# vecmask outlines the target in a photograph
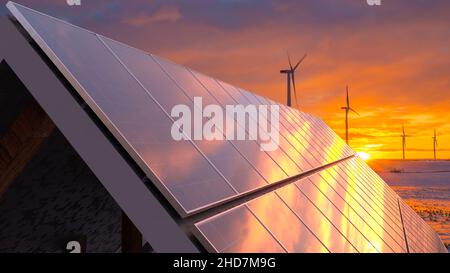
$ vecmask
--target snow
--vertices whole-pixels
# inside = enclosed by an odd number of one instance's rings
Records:
[[[373,160],[368,162],[371,166],[400,196],[432,227],[438,232],[445,244],[450,245],[450,161],[410,160]]]

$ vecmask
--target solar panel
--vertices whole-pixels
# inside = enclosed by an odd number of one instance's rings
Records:
[[[365,202],[368,198],[369,188],[375,191],[375,187],[387,187],[383,184],[375,183],[381,181],[372,173],[370,179],[363,177],[369,168],[360,159],[354,158],[315,174],[278,190],[270,197],[259,199],[267,202],[258,201],[255,205],[245,204],[251,212],[253,206],[260,212],[255,215],[266,228],[288,252],[298,250],[292,250],[292,242],[285,238],[280,238],[275,234],[285,235],[285,233],[272,231],[273,228],[281,228],[270,226],[275,222],[283,222],[282,218],[269,221],[258,218],[269,219],[279,217],[271,215],[276,213],[270,204],[276,204],[275,195],[303,222],[328,251],[339,252],[447,252],[438,236],[422,219],[395,194],[389,193],[390,197],[386,197],[384,204],[391,204],[383,210],[376,208],[376,201]],[[204,226],[210,226],[219,221],[223,215],[219,215],[196,224],[202,235],[208,236],[203,233]],[[221,232],[221,227],[217,226],[216,236],[209,236],[209,244],[214,244]],[[312,247],[312,249],[302,249],[301,252],[319,252],[323,250]],[[299,237],[295,234],[290,233],[291,240]],[[401,209],[403,216],[403,222],[399,217]],[[394,200],[399,204],[395,209]],[[405,225],[406,241],[403,231]],[[364,191],[355,189],[364,187]],[[326,231],[328,236],[322,234]],[[277,211],[282,209],[277,207]]]
[[[144,172],[186,223],[186,232],[194,235],[207,250],[217,252],[444,252],[445,248],[436,233],[402,201],[394,191],[372,170],[319,118],[274,102],[268,99],[158,57],[14,3],[9,2],[8,7],[17,19],[101,121]],[[267,113],[257,118],[251,115],[244,121],[233,116],[226,120],[225,128],[245,128],[245,140],[219,140],[211,141],[185,135],[186,141],[175,141],[170,132],[175,121],[171,111],[179,104],[195,110],[203,108],[195,98],[202,98],[203,105],[218,105],[222,110],[228,105],[275,105],[280,108],[279,133],[279,148],[272,151],[261,149],[262,140],[249,138],[249,126],[277,128]],[[200,121],[191,116],[191,124],[208,122],[208,118],[202,117]],[[225,129],[218,129],[217,135],[226,136]]]

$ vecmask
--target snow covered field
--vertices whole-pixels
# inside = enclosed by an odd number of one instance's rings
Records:
[[[403,198],[406,200],[409,205],[439,233],[445,244],[450,245],[450,161],[404,160],[373,160],[368,162],[371,167]]]

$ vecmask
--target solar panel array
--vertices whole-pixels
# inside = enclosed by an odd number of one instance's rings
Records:
[[[22,25],[156,186],[183,218],[198,214],[210,208],[217,208],[224,204],[291,178],[292,182],[213,216],[194,223],[192,231],[208,250],[222,252],[370,252],[443,251],[443,246],[437,235],[360,159],[354,156],[354,152],[321,120],[247,91],[94,33],[80,28],[17,4],[9,2],[8,7]],[[262,151],[260,140],[230,140],[216,141],[198,140],[174,141],[170,133],[174,120],[170,114],[173,107],[180,104],[195,108],[194,97],[202,97],[204,105],[215,104],[223,108],[227,105],[280,105],[280,131],[279,148],[274,151]],[[250,123],[262,125],[251,118],[244,124],[235,117],[228,126],[247,128]],[[269,117],[265,121],[271,126]],[[425,234],[427,240],[420,239]]]

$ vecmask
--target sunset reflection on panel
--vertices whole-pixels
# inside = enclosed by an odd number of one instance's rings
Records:
[[[248,252],[261,253],[286,252],[283,248],[261,224],[249,210],[246,206],[241,206],[225,213],[220,216],[203,222],[197,225],[212,251],[227,253],[226,252],[236,253],[237,252],[244,253]]]

